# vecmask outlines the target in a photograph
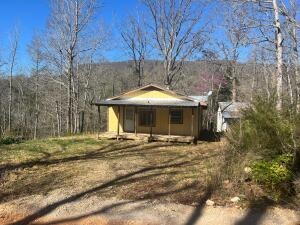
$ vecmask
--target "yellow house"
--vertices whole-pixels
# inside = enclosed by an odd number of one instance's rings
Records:
[[[107,106],[107,130],[109,134],[115,135],[116,138],[146,137],[150,140],[158,139],[171,141],[182,140],[194,141],[198,139],[202,126],[203,111],[208,106],[205,97],[201,96],[186,96],[152,84],[145,86],[108,99],[100,101],[94,104],[100,107],[101,106]]]

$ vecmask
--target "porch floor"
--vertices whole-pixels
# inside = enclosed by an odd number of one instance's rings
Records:
[[[150,135],[151,134],[141,133],[136,133],[138,134],[132,133],[122,132],[118,135],[117,136],[116,132],[103,132],[99,133],[99,138],[109,139],[128,140],[142,140],[150,142],[151,141],[157,141],[172,142],[187,143],[191,143],[195,142],[195,137],[191,136],[170,135],[152,134],[151,138]]]

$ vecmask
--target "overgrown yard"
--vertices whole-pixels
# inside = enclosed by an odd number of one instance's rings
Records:
[[[51,190],[59,189],[66,193],[80,193],[80,198],[93,195],[103,198],[111,198],[135,200],[142,199],[154,199],[164,202],[170,202],[188,204],[198,203],[207,193],[211,174],[220,169],[223,143],[201,143],[197,145],[162,143],[158,142],[150,143],[145,143],[134,141],[97,140],[95,136],[75,136],[70,137],[29,141],[17,144],[7,145],[1,145],[0,164],[1,178],[0,199],[1,203],[21,197],[38,194],[47,195]]]
[[[237,209],[236,206],[241,206],[242,201],[237,204],[231,203],[230,198],[240,193],[242,187],[237,188],[229,182],[223,182],[223,169],[225,144],[221,142],[209,143],[202,142],[197,145],[165,143],[158,142],[148,143],[133,141],[98,140],[95,136],[74,136],[61,138],[39,140],[0,146],[1,151],[0,170],[1,177],[0,184],[0,224],[20,225],[29,224],[62,224],[66,225],[83,224],[121,225],[130,224],[136,225],[147,224],[183,224],[187,225],[204,224],[260,224],[252,222],[262,220],[261,224],[272,224],[274,220],[281,224],[287,224],[291,221],[298,221],[298,215],[296,211],[276,208],[268,211],[270,205],[264,204],[259,211]],[[219,205],[230,204],[235,207],[205,207],[206,199],[212,199]],[[223,189],[219,189],[217,184],[221,184]],[[223,215],[219,217],[214,215]]]

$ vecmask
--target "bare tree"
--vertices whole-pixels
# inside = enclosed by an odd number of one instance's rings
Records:
[[[137,76],[137,86],[140,86],[139,87],[143,85],[144,69],[145,57],[147,56],[148,50],[148,40],[149,42],[147,35],[148,35],[146,26],[144,23],[143,19],[141,20],[130,15],[127,22],[126,20],[126,24],[123,24],[121,30],[121,35],[124,43],[128,51],[127,51],[130,57],[133,61],[134,74]]]
[[[290,38],[291,43],[292,57],[292,63],[294,75],[294,79],[296,84],[296,108],[297,112],[300,112],[300,79],[298,66],[299,62],[298,43],[297,31],[298,27],[297,22],[297,5],[295,0],[290,0],[289,3],[289,8],[287,5],[284,1],[281,0],[281,3],[280,12],[286,19],[287,28],[287,32]],[[293,88],[291,86],[290,89],[290,95],[293,95],[293,91],[292,93]],[[291,84],[291,79],[289,79],[289,84]],[[293,96],[291,100],[293,104]]]
[[[28,50],[31,56],[32,61],[34,65],[33,70],[33,75],[35,78],[35,110],[34,114],[35,116],[34,129],[33,138],[36,139],[38,134],[39,120],[39,113],[40,109],[39,102],[39,79],[42,68],[43,55],[42,51],[42,47],[43,45],[40,36],[36,35],[35,35],[32,40],[30,44],[28,46]]]
[[[263,42],[269,42],[273,44],[273,49],[269,49],[275,53],[276,63],[276,69],[273,78],[273,86],[275,90],[277,99],[277,108],[279,111],[282,107],[283,89],[283,46],[283,35],[282,22],[280,16],[280,6],[278,0],[245,0],[239,2],[242,4],[246,4],[251,6],[250,9],[251,18],[250,19],[252,23],[250,27],[251,28],[256,30],[256,32],[252,32],[257,36],[252,38],[252,43]],[[275,38],[271,37],[275,36]]]
[[[77,131],[82,133],[84,131],[85,125],[85,116],[87,109],[88,111],[88,106],[92,106],[90,104],[93,100],[95,96],[95,90],[91,88],[92,84],[92,80],[94,76],[93,72],[94,68],[94,64],[95,56],[99,47],[103,45],[106,41],[107,36],[106,36],[105,32],[103,32],[103,36],[97,38],[93,41],[93,45],[91,45],[91,51],[89,51],[87,55],[84,56],[86,62],[78,72],[78,76],[77,77],[79,83],[80,78],[81,78],[83,93],[83,106],[79,107],[80,98],[79,97],[79,84],[78,87],[78,95],[77,101],[78,105],[77,109],[80,108],[80,113],[78,110],[78,116]]]
[[[237,7],[233,4],[228,5],[223,5],[226,13],[224,16],[223,28],[226,34],[226,38],[218,44],[222,52],[227,65],[226,72],[227,79],[231,81],[231,99],[233,102],[237,100],[238,72],[238,61],[240,58],[240,48],[246,45],[248,36],[249,29],[247,28],[248,24],[246,14],[242,8]]]
[[[18,48],[19,40],[19,33],[17,29],[15,28],[11,34],[10,46],[9,55],[9,60],[8,64],[9,68],[9,93],[8,112],[8,132],[11,132],[12,124],[12,99],[13,95],[12,90],[12,83],[14,70],[16,62],[16,57]]]
[[[155,47],[162,58],[164,70],[164,76],[163,74],[164,84],[171,89],[175,82],[175,78],[181,73],[184,62],[191,57],[194,53],[202,48],[205,42],[205,33],[207,30],[207,26],[200,23],[202,18],[204,9],[206,5],[204,1],[184,0],[181,1],[177,0],[143,0],[144,4],[149,11],[151,21],[149,21],[149,26],[155,43]]]
[[[84,53],[92,49],[89,45],[89,41],[92,35],[98,36],[96,32],[92,32],[92,27],[91,29],[92,22],[95,18],[96,10],[98,6],[97,0],[51,0],[51,15],[48,24],[48,44],[51,52],[50,57],[51,61],[57,64],[63,63],[64,73],[66,80],[65,86],[67,90],[67,130],[70,134],[76,130],[75,122],[74,105],[76,89],[75,77],[76,67],[78,64],[79,56]]]
[[[282,106],[282,92],[283,86],[282,88],[283,72],[283,40],[281,24],[280,19],[279,8],[277,2],[277,0],[272,0],[273,11],[274,15],[275,43],[277,63],[276,76],[276,83],[277,103],[277,109],[281,110]]]

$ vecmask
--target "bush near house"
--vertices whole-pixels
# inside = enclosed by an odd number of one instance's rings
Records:
[[[263,99],[257,99],[252,105],[252,107],[244,111],[242,119],[234,125],[228,134],[229,146],[228,154],[234,159],[230,161],[240,162],[235,164],[240,166],[239,171],[244,166],[250,166],[251,170],[251,177],[253,181],[262,186],[265,192],[272,198],[277,201],[293,193],[293,187],[292,183],[297,173],[300,138],[299,137],[299,114],[287,110],[277,111],[275,105],[275,101],[267,101]],[[232,163],[230,166],[234,166]]]
[[[291,184],[293,180],[293,174],[290,166],[292,157],[288,154],[284,154],[279,156],[274,159],[268,161],[266,160],[262,160],[253,162],[251,166],[253,179],[259,184],[263,185],[267,188],[268,192],[272,194],[275,199],[277,200],[287,194],[292,194],[292,188]]]

